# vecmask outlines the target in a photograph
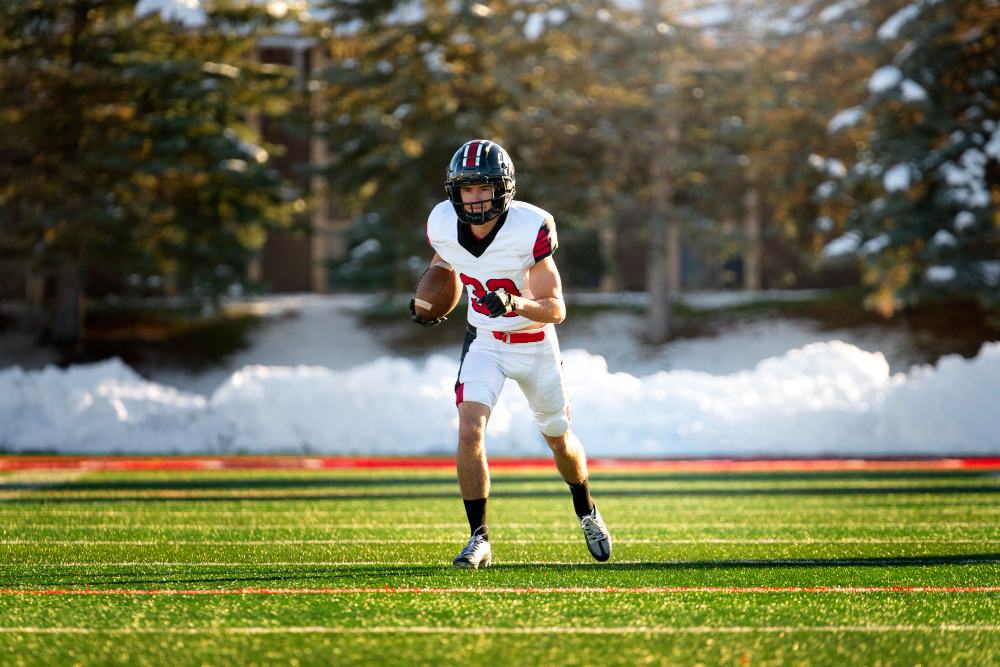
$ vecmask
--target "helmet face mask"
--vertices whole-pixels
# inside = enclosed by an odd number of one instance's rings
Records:
[[[461,223],[472,225],[481,225],[498,218],[506,212],[515,193],[515,178],[513,164],[505,150],[496,143],[486,140],[472,140],[463,145],[454,155],[448,168],[445,184],[446,191]],[[480,212],[476,213],[469,210],[461,195],[461,187],[485,184],[492,185],[493,198],[477,202]],[[486,203],[491,203],[493,207],[487,207]]]

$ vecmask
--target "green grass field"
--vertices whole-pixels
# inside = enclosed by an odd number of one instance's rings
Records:
[[[595,563],[586,550],[567,489],[553,470],[496,470],[489,510],[494,566],[480,571],[454,571],[449,565],[468,535],[454,471],[427,469],[255,470],[110,472],[20,472],[0,475],[0,665],[344,665],[675,664],[696,665],[979,665],[1000,663],[1000,592],[988,589],[1000,586],[1000,483],[996,471],[692,473],[595,469],[590,477],[595,498],[616,540],[611,562]]]

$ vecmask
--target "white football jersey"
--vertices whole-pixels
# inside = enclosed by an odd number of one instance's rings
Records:
[[[552,254],[558,245],[553,217],[542,209],[517,200],[511,201],[507,214],[484,239],[476,239],[469,225],[459,222],[451,201],[440,202],[432,211],[427,222],[427,239],[433,249],[458,272],[469,296],[468,322],[475,327],[495,331],[514,331],[531,326],[535,322],[513,312],[497,318],[490,318],[488,309],[478,303],[478,299],[495,290],[504,289],[510,293],[532,299],[527,279],[529,269],[537,262]]]

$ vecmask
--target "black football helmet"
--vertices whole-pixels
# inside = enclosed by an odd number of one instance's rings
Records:
[[[478,139],[467,142],[454,154],[447,171],[445,188],[461,223],[472,225],[485,224],[506,212],[515,193],[515,172],[513,164],[508,154],[499,144],[486,140]],[[472,213],[466,210],[461,197],[460,187],[480,184],[491,184],[493,188],[492,208],[482,213]]]

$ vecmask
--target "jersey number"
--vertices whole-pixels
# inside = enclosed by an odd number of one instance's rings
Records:
[[[493,279],[487,280],[485,289],[480,281],[464,274],[460,274],[460,279],[463,284],[472,286],[472,292],[473,298],[471,302],[473,309],[479,313],[487,316],[491,315],[489,309],[479,303],[479,299],[485,296],[487,292],[502,289],[516,296],[521,296],[521,294],[512,280],[508,279]],[[518,313],[512,312],[504,315],[504,317],[513,317]]]

